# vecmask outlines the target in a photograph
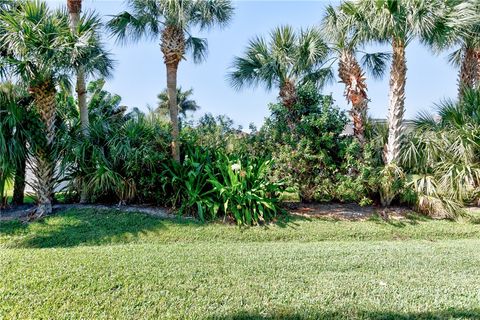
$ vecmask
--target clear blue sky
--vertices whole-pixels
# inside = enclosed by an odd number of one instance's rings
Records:
[[[194,88],[194,98],[202,108],[195,117],[208,112],[215,114],[225,114],[234,119],[236,124],[242,125],[246,128],[252,122],[259,126],[268,114],[268,103],[276,100],[277,92],[267,92],[263,89],[245,89],[238,92],[232,89],[226,80],[226,73],[235,55],[241,55],[249,39],[256,35],[267,35],[270,30],[277,25],[288,24],[298,28],[314,25],[320,22],[325,6],[333,1],[235,1],[236,10],[234,18],[230,25],[222,30],[216,30],[195,35],[208,38],[209,52],[208,61],[196,66],[190,59],[181,63],[178,78],[179,85],[186,89]],[[166,87],[166,76],[158,41],[144,41],[126,46],[116,45],[113,39],[108,39],[107,43],[112,52],[117,63],[113,76],[107,83],[107,89],[122,96],[124,105],[147,110],[146,105],[155,106],[157,93]],[[431,109],[433,104],[444,98],[456,97],[456,86],[457,70],[448,64],[445,53],[436,57],[427,49],[417,43],[412,43],[407,49],[407,57],[406,118],[413,118],[419,111]],[[388,75],[381,81],[367,80],[371,99],[370,112],[373,117],[382,118],[386,117],[388,96]],[[125,9],[124,1],[106,0],[84,0],[84,8],[96,10],[106,18]],[[344,110],[348,108],[343,95],[343,86],[336,81],[325,89],[324,94],[332,93],[337,105]],[[63,5],[66,1],[47,0],[51,6]],[[389,51],[388,47],[375,49]]]

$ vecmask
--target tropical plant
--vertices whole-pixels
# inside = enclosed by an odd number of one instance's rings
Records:
[[[164,188],[166,194],[172,194],[171,203],[178,206],[178,214],[194,214],[203,221],[215,220],[220,217],[231,219],[240,225],[253,225],[269,222],[282,212],[279,201],[280,194],[283,189],[283,182],[272,182],[269,178],[272,163],[259,158],[251,158],[228,156],[221,151],[198,147],[192,147],[187,150],[187,155],[182,165],[174,161],[170,164],[165,166],[166,170]]]
[[[272,175],[277,179],[284,180],[291,187],[297,190],[303,202],[332,200],[332,190],[336,187],[333,180],[336,172],[341,161],[340,156],[341,134],[347,122],[346,114],[334,106],[332,96],[321,96],[313,84],[309,83],[296,89],[298,96],[293,113],[280,103],[270,106],[272,114],[266,121],[264,128],[260,129],[260,134],[268,136],[267,142],[261,146],[265,149],[270,149],[271,155],[275,162],[275,168]],[[292,130],[284,124],[290,122],[295,122],[296,126]]]
[[[438,120],[428,113],[422,114],[416,121],[416,130],[409,134],[407,142],[402,149],[402,165],[409,175],[408,184],[415,192],[417,207],[426,213],[452,217],[460,212],[461,207],[479,198],[480,174],[479,158],[480,146],[480,90],[465,89],[464,97],[457,102],[447,100],[437,105]]]
[[[169,137],[165,122],[158,115],[153,113],[146,115],[136,112],[126,113],[126,107],[121,105],[121,96],[110,93],[103,88],[104,80],[97,80],[88,84],[89,98],[88,102],[90,118],[90,128],[89,139],[83,139],[80,133],[81,128],[78,122],[78,114],[71,107],[74,98],[69,96],[60,104],[61,124],[62,160],[61,172],[69,183],[67,192],[78,199],[78,186],[87,185],[87,199],[93,201],[101,201],[108,202],[117,201],[123,203],[130,201],[149,202],[159,204],[163,204],[162,200],[160,174],[163,169],[162,165],[168,154],[168,143]]]
[[[356,21],[355,28],[362,30],[362,34],[368,35],[365,40],[377,41],[390,44],[392,48],[392,63],[390,72],[389,109],[388,117],[389,133],[385,153],[386,165],[398,161],[400,154],[401,141],[403,133],[403,117],[404,113],[406,73],[407,69],[406,62],[405,49],[414,38],[419,36],[426,37],[432,32],[440,14],[441,1],[434,0],[430,1],[416,0],[367,0],[354,2],[345,2],[341,4],[342,9],[355,17]]]
[[[345,6],[335,7],[328,5],[322,23],[322,30],[330,43],[330,47],[338,60],[338,73],[340,80],[345,86],[344,94],[348,101],[352,106],[350,113],[353,120],[353,131],[360,144],[364,146],[365,140],[365,124],[368,107],[368,102],[367,85],[364,70],[367,70],[373,78],[379,79],[384,75],[390,55],[382,52],[374,53],[365,53],[360,50],[361,43],[368,35],[362,34],[366,28],[355,28],[358,24],[357,17],[350,12]],[[357,59],[357,54],[363,54],[361,66]]]
[[[12,204],[17,205],[23,204],[24,198],[24,192],[26,184],[26,169],[28,153],[27,141],[33,139],[38,128],[37,116],[31,109],[31,98],[24,88],[15,85],[11,83],[1,83],[0,88],[0,189],[5,186],[5,180],[14,180]],[[0,203],[5,203],[5,198]],[[0,191],[0,197],[4,194]]]
[[[194,112],[200,109],[200,107],[195,100],[192,100],[191,97],[193,94],[193,89],[190,89],[184,92],[180,86],[177,90],[177,96],[178,108],[180,115],[186,118],[187,112]],[[157,112],[163,115],[169,112],[169,105],[168,90],[166,89],[157,95],[158,101],[158,105]]]
[[[17,7],[12,10],[0,12],[0,44],[2,48],[7,48],[7,57],[0,57],[0,74],[4,77],[14,76],[27,86],[43,125],[43,139],[33,145],[36,163],[33,169],[36,177],[35,186],[38,199],[37,217],[52,211],[52,197],[54,192],[55,178],[55,140],[57,104],[56,100],[57,86],[62,85],[67,86],[69,77],[79,66],[83,66],[86,74],[97,74],[108,75],[112,68],[108,53],[104,50],[98,35],[98,28],[101,24],[99,18],[93,14],[81,17],[80,21],[79,32],[75,34],[70,32],[68,15],[61,11],[50,11],[44,2],[34,1],[19,2]]]
[[[313,83],[317,88],[321,88],[333,78],[332,70],[328,62],[329,49],[318,29],[311,28],[297,32],[290,26],[286,25],[275,28],[271,32],[269,41],[262,37],[256,37],[250,41],[243,56],[234,58],[231,71],[228,75],[231,85],[238,90],[244,87],[255,87],[262,85],[268,90],[275,88],[279,90],[279,97],[282,103],[287,109],[291,109],[297,101],[297,95],[296,88],[309,82]]]
[[[458,85],[458,98],[462,100],[464,90],[480,86],[480,23],[478,22],[480,18],[480,2],[473,0],[452,0],[443,2],[443,13],[435,26],[435,30],[422,40],[437,52],[456,48],[449,56],[450,63],[459,68]]]
[[[110,29],[120,42],[137,41],[142,38],[155,39],[160,38],[160,48],[163,54],[167,72],[167,87],[169,100],[170,119],[172,126],[172,156],[178,163],[180,159],[179,130],[177,92],[177,70],[180,62],[188,51],[192,53],[194,62],[201,62],[206,58],[207,48],[207,40],[191,36],[190,32],[193,27],[201,30],[210,28],[216,25],[224,26],[230,21],[234,10],[230,0],[211,0],[207,1],[185,0],[128,0],[130,11],[123,12],[115,16],[109,23]]]

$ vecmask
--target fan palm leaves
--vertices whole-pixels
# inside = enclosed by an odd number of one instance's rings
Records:
[[[98,28],[101,24],[99,17],[93,14],[81,16],[78,33],[71,33],[68,16],[64,11],[51,11],[44,2],[36,1],[25,1],[19,3],[17,7],[12,10],[0,12],[0,44],[3,48],[7,48],[6,56],[0,58],[0,75],[17,78],[25,84],[33,98],[33,102],[43,125],[44,135],[42,141],[34,146],[34,151],[36,163],[34,169],[36,180],[35,187],[38,199],[38,207],[37,212],[39,216],[51,212],[55,180],[55,161],[54,150],[56,130],[56,115],[57,109],[56,94],[58,85],[68,86],[72,73],[82,66],[86,74],[100,74],[107,76],[112,68],[112,62],[104,48],[98,35]]]
[[[437,52],[445,50],[455,49],[449,56],[450,63],[459,68],[458,85],[458,98],[462,99],[464,90],[480,86],[480,3],[475,0],[450,0],[442,2],[442,15],[436,24],[434,31],[423,37],[423,41]]]
[[[193,89],[190,89],[184,92],[180,86],[177,90],[177,95],[178,109],[180,114],[185,118],[187,112],[194,112],[200,109],[200,107],[195,100],[191,99],[191,97],[193,94]],[[157,95],[158,101],[158,105],[157,112],[162,114],[167,113],[169,109],[168,90],[166,89]]]
[[[193,57],[194,62],[198,63],[206,59],[207,49],[207,40],[191,36],[191,29],[196,28],[203,30],[218,26],[225,26],[231,19],[234,9],[230,0],[211,0],[207,1],[189,0],[128,0],[129,10],[116,15],[109,23],[109,27],[113,34],[120,42],[137,41],[142,38],[160,40],[160,48],[163,55],[167,71],[167,87],[169,99],[169,108],[172,127],[172,156],[176,161],[180,161],[179,129],[177,91],[177,72],[180,61],[186,58],[186,54],[190,53]]]
[[[297,86],[312,82],[320,89],[333,78],[332,69],[328,63],[329,49],[319,30],[314,27],[296,32],[291,26],[286,25],[272,29],[268,40],[263,37],[256,37],[250,41],[243,55],[235,58],[232,65],[232,70],[228,75],[229,81],[234,88],[239,89],[246,87],[254,87],[263,86],[268,90],[275,89],[279,90],[279,97],[283,105],[289,110],[297,101]]]
[[[5,186],[7,181],[14,182],[13,203],[22,205],[25,186],[25,177],[27,154],[28,152],[26,143],[35,130],[33,122],[35,117],[29,109],[31,99],[24,89],[11,83],[1,83],[0,86],[0,207],[5,204],[6,199],[5,194]]]
[[[462,100],[455,102],[448,99],[437,105],[438,118],[424,112],[416,119],[416,129],[408,135],[407,142],[403,145],[401,159],[402,165],[410,174],[410,184],[418,194],[421,208],[428,212],[434,212],[443,211],[451,215],[455,214],[466,203],[478,199],[480,188],[480,158],[480,90],[466,89]]]

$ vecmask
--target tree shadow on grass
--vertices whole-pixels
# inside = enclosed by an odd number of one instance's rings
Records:
[[[414,213],[410,213],[406,215],[400,219],[394,218],[386,218],[388,219],[382,218],[378,213],[374,213],[366,220],[380,224],[387,224],[394,227],[401,228],[408,226],[417,225],[421,222],[433,221],[433,219],[427,216]]]
[[[49,216],[41,220],[27,224],[19,221],[0,222],[0,237],[7,237],[6,246],[17,248],[39,248],[72,247],[82,245],[100,245],[133,242],[144,234],[167,228],[166,220],[140,213],[124,212],[112,210],[102,210],[86,209],[81,211],[75,210],[69,210],[56,215]],[[175,222],[179,224],[194,224],[197,223],[179,218]]]
[[[241,312],[229,315],[211,316],[208,320],[248,320],[261,319],[272,320],[276,319],[293,320],[320,319],[353,319],[376,320],[406,320],[421,319],[425,320],[430,319],[453,319],[476,320],[480,320],[480,309],[465,310],[459,309],[447,309],[447,310],[427,312],[414,312],[376,311],[356,311],[352,310],[344,311],[333,311],[307,310],[300,312],[286,311],[282,311],[268,315],[263,315],[246,312]]]

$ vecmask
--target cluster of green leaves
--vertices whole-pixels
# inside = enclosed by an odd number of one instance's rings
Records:
[[[372,192],[375,188],[371,187],[375,182],[371,181],[378,161],[378,153],[374,152],[375,146],[369,145],[362,149],[356,140],[351,137],[342,135],[344,129],[347,123],[347,115],[334,106],[334,102],[331,96],[322,96],[312,83],[297,87],[298,99],[293,108],[287,109],[281,104],[271,104],[271,116],[267,119],[265,124],[255,135],[254,142],[249,142],[257,155],[272,157],[276,161],[271,173],[277,179],[284,179],[290,190],[298,192],[301,201],[321,201],[364,202],[373,197]],[[285,127],[285,123],[292,124]]]
[[[431,114],[422,114],[416,121],[415,129],[408,135],[402,151],[402,165],[407,175],[407,185],[413,192],[410,200],[416,205],[418,209],[426,213],[447,216],[454,216],[459,213],[464,205],[478,201],[479,196],[480,178],[479,156],[480,152],[480,90],[466,90],[463,99],[459,101],[445,101],[437,106],[439,118],[435,119]]]
[[[275,182],[270,180],[269,175],[271,162],[255,157],[242,157],[226,154],[222,150],[191,146],[186,151],[184,162],[180,164],[173,160],[165,166],[166,172],[163,188],[166,194],[171,194],[171,204],[179,207],[179,214],[195,214],[203,221],[208,220],[214,220],[220,217],[234,220],[238,224],[254,225],[270,221],[278,215],[281,211],[279,200],[280,194],[283,190],[283,185],[280,181]]]
[[[168,145],[169,137],[167,124],[154,113],[145,115],[135,110],[130,113],[125,113],[126,108],[120,105],[121,98],[103,90],[103,80],[90,83],[88,89],[90,94],[89,109],[91,116],[90,130],[88,139],[84,139],[80,132],[80,124],[75,110],[72,106],[73,98],[67,95],[62,102],[62,136],[61,141],[63,153],[62,158],[62,169],[65,178],[69,183],[71,194],[76,197],[82,186],[87,186],[89,195],[90,201],[111,201],[115,199],[122,202],[132,201],[156,203],[161,203],[164,198],[158,187],[161,183],[162,164],[168,157]]]

